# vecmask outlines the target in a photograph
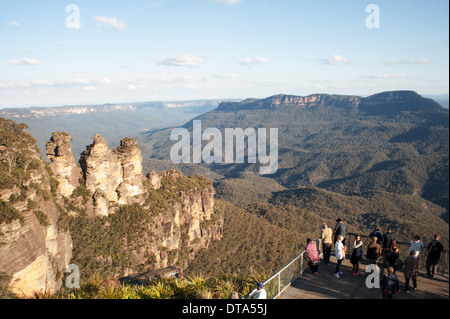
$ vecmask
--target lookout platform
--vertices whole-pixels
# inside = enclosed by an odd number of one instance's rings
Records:
[[[336,264],[336,260],[333,256],[327,266],[321,262],[318,275],[313,275],[309,269],[305,270],[302,276],[296,279],[277,299],[382,299],[382,295],[380,289],[375,288],[371,289],[366,287],[366,279],[368,275],[365,271],[368,264],[364,260],[360,264],[360,268],[358,276],[354,276],[351,271],[352,266],[348,259],[342,263],[341,268],[343,275],[339,278],[334,277],[334,272]],[[418,287],[415,291],[411,286],[409,294],[404,291],[405,283],[405,279],[402,270],[396,272],[399,279],[401,292],[394,295],[392,299],[449,299],[449,278],[439,275],[434,278],[428,277],[424,269],[420,269],[418,278],[417,279]],[[412,286],[412,281],[409,285]]]

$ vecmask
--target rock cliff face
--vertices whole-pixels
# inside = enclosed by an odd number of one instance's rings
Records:
[[[221,239],[223,228],[223,215],[214,209],[214,188],[209,180],[200,176],[187,177],[176,171],[143,174],[141,148],[134,139],[124,138],[116,149],[110,149],[102,136],[96,134],[93,142],[82,155],[79,164],[75,161],[70,144],[71,136],[65,133],[54,133],[45,148],[51,163],[46,164],[40,156],[33,137],[23,131],[26,127],[0,118],[0,277],[7,277],[9,290],[20,296],[26,297],[41,292],[56,292],[62,285],[65,270],[70,263],[76,263],[83,275],[89,277],[90,271],[100,271],[116,277],[131,275],[143,271],[173,266],[185,267],[198,251],[208,247],[212,241]]]
[[[152,260],[153,268],[164,268],[170,266],[178,266],[182,268],[186,266],[188,261],[193,258],[198,251],[208,247],[212,241],[221,239],[223,230],[223,216],[214,210],[214,199],[215,191],[210,182],[200,177],[187,177],[176,171],[166,171],[158,175],[161,184],[153,187],[151,182],[147,183],[151,196],[164,198],[165,209],[158,207],[161,201],[147,200],[145,209],[153,210],[154,218],[147,224],[150,231],[136,241],[128,243],[128,250],[132,251],[136,264],[143,264],[149,256],[153,256]]]
[[[7,275],[10,279],[8,283],[10,289],[15,295],[29,297],[36,293],[44,291],[55,292],[61,287],[63,274],[72,256],[72,240],[70,234],[59,229],[57,222],[60,213],[51,196],[51,179],[32,137],[23,131],[24,127],[10,121],[6,121],[0,118],[0,143],[3,147],[0,151],[0,173],[1,177],[0,192],[0,277]]]
[[[320,94],[316,94],[308,96],[277,95],[261,100],[250,99],[239,102],[224,102],[215,110],[224,112],[255,109],[275,109],[279,107],[296,107],[303,108],[316,107],[326,105],[334,105],[343,108],[352,108],[358,106],[361,102],[362,98],[357,96],[352,96]]]

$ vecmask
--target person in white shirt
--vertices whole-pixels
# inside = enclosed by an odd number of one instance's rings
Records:
[[[411,251],[415,252],[413,256],[418,259],[419,257],[420,250],[421,248],[423,249],[425,248],[423,243],[421,240],[420,236],[416,235],[413,240],[410,241],[411,246],[410,247],[409,251],[411,252]]]
[[[337,236],[337,240],[335,244],[335,256],[337,260],[336,268],[335,271],[334,275],[336,278],[340,278],[340,275],[344,274],[340,271],[340,267],[345,257],[345,255],[344,246],[342,242],[344,238],[342,235],[338,235],[340,236]]]
[[[267,299],[267,293],[264,288],[264,284],[260,282],[256,284],[257,288],[257,291],[253,294],[251,299]]]

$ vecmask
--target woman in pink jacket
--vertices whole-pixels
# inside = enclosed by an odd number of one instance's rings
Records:
[[[318,269],[320,262],[319,252],[314,241],[308,238],[307,241],[306,251],[306,255],[308,259],[309,265],[311,271],[314,275],[318,275]]]

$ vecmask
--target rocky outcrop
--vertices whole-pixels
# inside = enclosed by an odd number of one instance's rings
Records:
[[[34,293],[47,292],[55,292],[62,286],[62,276],[72,256],[72,240],[69,233],[59,229],[58,224],[60,213],[51,196],[51,180],[44,163],[35,144],[35,140],[21,128],[13,123],[6,123],[0,117],[0,142],[5,148],[0,155],[0,159],[8,156],[6,152],[14,150],[17,155],[12,162],[0,160],[0,172],[2,179],[0,190],[1,195],[0,210],[0,275],[5,274],[11,278],[8,284],[11,291],[15,294],[22,297],[31,297]],[[13,163],[11,172],[4,170],[8,168]]]
[[[120,145],[117,149],[118,156],[120,161],[123,173],[121,182],[116,191],[119,197],[119,204],[123,205],[130,204],[137,202],[142,203],[142,195],[144,192],[142,162],[143,161],[142,154],[142,150],[135,139],[129,138],[125,138],[120,143]]]
[[[71,137],[69,134],[63,132],[61,133],[53,133],[51,139],[46,146],[46,153],[51,162],[49,167],[55,175],[56,180],[58,181],[57,194],[66,197],[70,197],[75,189],[80,186],[79,181],[81,177],[81,169],[74,159],[70,143]]]
[[[106,218],[106,224],[113,225],[100,230],[104,233],[115,232],[114,218],[120,219],[122,214],[130,207],[137,204],[139,208],[130,208],[134,213],[134,209],[145,211],[135,223],[139,225],[139,230],[134,230],[134,225],[130,226],[127,232],[134,240],[124,239],[121,254],[131,255],[128,269],[117,268],[117,275],[131,275],[144,264],[150,269],[158,269],[170,266],[185,266],[188,261],[193,258],[199,250],[209,247],[210,243],[221,238],[223,229],[223,216],[214,212],[214,198],[215,192],[211,182],[206,178],[197,176],[187,177],[174,170],[157,173],[153,170],[144,176],[142,166],[142,150],[134,138],[124,138],[116,149],[110,149],[101,135],[96,135],[93,142],[81,156],[80,163],[87,187],[92,195],[93,217]],[[97,256],[95,262],[100,266],[110,267],[116,263],[113,254],[106,253],[101,256]],[[84,209],[89,212],[90,201]],[[78,240],[83,240],[83,238],[74,237]],[[151,214],[152,218],[148,218],[147,214]]]
[[[153,170],[151,170],[147,175],[148,181],[149,179],[150,184],[153,189],[157,190],[161,188],[161,176],[158,174]]]
[[[94,143],[88,147],[81,157],[80,162],[86,182],[86,187],[93,194],[94,202],[94,211],[97,216],[107,216],[115,211],[115,204],[124,205],[143,202],[142,195],[144,191],[143,185],[142,162],[141,148],[137,143],[135,139],[127,138],[123,139],[120,145],[117,149],[111,150],[103,137],[97,134],[94,138]]]
[[[80,162],[85,178],[86,186],[95,196],[96,192],[102,192],[102,196],[104,195],[107,200],[113,203],[117,203],[118,201],[116,190],[122,181],[123,172],[120,161],[117,155],[108,147],[107,143],[103,137],[97,134],[94,138],[94,143],[88,147],[81,157]]]
[[[95,134],[94,141],[81,156],[80,165],[75,162],[70,145],[70,135],[65,133],[54,133],[45,148],[51,163],[44,163],[32,137],[23,131],[25,127],[0,119],[0,173],[2,178],[0,182],[0,284],[4,274],[9,277],[8,288],[20,297],[29,297],[36,293],[54,293],[62,286],[63,275],[69,263],[103,265],[108,269],[113,269],[115,275],[124,276],[137,273],[142,269],[150,270],[174,266],[184,267],[202,249],[209,247],[210,243],[221,238],[223,229],[223,216],[214,210],[214,188],[208,178],[197,176],[187,177],[176,171],[169,171],[159,174],[152,170],[146,177],[142,170],[142,151],[135,139],[125,138],[116,149],[110,149],[103,137]],[[112,242],[92,242],[100,251],[85,245],[86,239],[90,236]],[[78,218],[87,218],[87,223],[78,223]],[[75,244],[80,255],[72,255]],[[90,223],[96,223],[96,228],[89,228]],[[71,235],[71,225],[76,225]],[[83,256],[83,249],[89,252]]]
[[[196,254],[202,249],[208,248],[212,241],[221,239],[223,234],[223,215],[214,211],[214,199],[215,191],[211,182],[204,178],[196,176],[190,177],[183,176],[180,172],[173,170],[157,174],[153,171],[149,174],[156,183],[157,190],[153,184],[149,186],[157,191],[160,196],[167,194],[177,194],[173,201],[168,201],[168,208],[163,210],[155,217],[151,227],[151,232],[154,236],[141,238],[144,249],[129,248],[136,251],[136,262],[142,263],[145,256],[154,255],[153,267],[157,269],[173,266],[185,267],[190,259],[194,258]],[[150,207],[156,203],[149,202]]]

